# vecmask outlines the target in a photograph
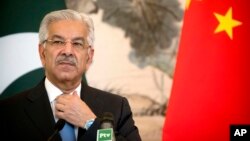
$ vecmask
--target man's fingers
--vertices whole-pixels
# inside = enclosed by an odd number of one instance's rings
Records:
[[[55,106],[56,111],[59,111],[64,112],[65,105],[60,103],[56,103]]]

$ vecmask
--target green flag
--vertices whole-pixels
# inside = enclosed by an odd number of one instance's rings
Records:
[[[30,88],[34,86],[43,78],[44,74],[41,63],[39,58],[38,47],[38,32],[40,23],[45,14],[51,11],[55,10],[64,9],[66,8],[64,0],[23,0],[25,1],[17,0],[1,0],[1,13],[0,17],[1,21],[0,36],[0,64],[1,68],[0,75],[0,88],[1,98],[5,98],[15,94],[26,89]]]

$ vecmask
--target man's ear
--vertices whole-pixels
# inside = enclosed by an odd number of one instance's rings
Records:
[[[45,49],[43,45],[44,44],[39,44],[39,54],[42,65],[45,66]]]
[[[89,67],[92,63],[93,62],[94,50],[91,46],[88,50],[86,62],[86,64],[87,70]]]

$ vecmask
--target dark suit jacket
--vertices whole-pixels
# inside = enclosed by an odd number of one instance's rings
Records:
[[[35,87],[31,89],[18,94],[11,98],[0,101],[0,138],[9,140],[34,141],[45,141],[53,134],[54,130],[53,130],[55,123],[48,97],[44,84],[44,79]],[[114,116],[114,129],[116,133],[116,141],[122,140],[139,141],[141,140],[137,127],[134,125],[134,121],[132,118],[132,113],[130,107],[126,98],[106,92],[90,87],[83,82],[82,81],[81,98],[90,107],[97,117],[99,117],[105,112],[111,112]],[[78,136],[78,141],[96,141],[96,137],[97,131],[100,127],[100,118],[96,118],[95,122],[93,124],[87,131],[79,127]],[[55,138],[56,141],[60,141],[62,139],[58,133]]]

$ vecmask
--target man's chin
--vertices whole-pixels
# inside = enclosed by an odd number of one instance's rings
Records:
[[[64,81],[71,81],[75,79],[75,75],[73,75],[73,72],[61,72],[57,74],[56,73],[57,77],[58,80],[63,82]]]
[[[54,75],[58,81],[63,82],[67,82],[68,80],[68,82],[72,81],[72,83],[76,83],[74,82],[79,81],[79,75],[76,70],[58,70],[60,71],[56,71],[55,70]],[[80,78],[81,80],[81,77]]]
[[[76,67],[72,65],[68,64],[62,64],[58,65],[59,72],[60,70],[62,73],[66,72],[64,73],[69,73],[73,71],[75,71]]]

